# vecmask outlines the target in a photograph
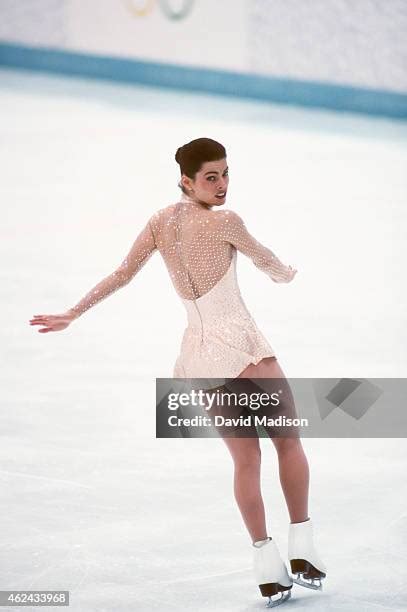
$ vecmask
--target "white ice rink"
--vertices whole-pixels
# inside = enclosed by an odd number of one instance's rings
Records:
[[[266,609],[251,573],[252,547],[232,495],[232,462],[222,441],[214,439],[166,440],[155,438],[155,377],[171,377],[187,316],[157,252],[130,284],[90,310],[63,332],[42,334],[28,323],[33,314],[63,313],[122,261],[149,215],[179,198],[178,169],[173,157],[178,146],[200,136],[214,137],[227,147],[231,183],[226,205],[240,213],[252,234],[299,271],[293,284],[274,284],[239,253],[238,262],[239,282],[247,305],[276,352],[287,377],[407,377],[406,328],[407,124],[402,122],[162,90],[13,71],[0,70],[1,256],[2,325],[0,342],[3,350],[0,464],[1,506],[0,590],[69,589],[72,612],[194,611],[243,612]],[[405,439],[303,439],[311,470],[309,513],[314,522],[317,547],[329,570],[322,594],[293,585],[293,599],[279,610],[377,612],[407,610],[407,522],[405,477],[407,465]],[[289,518],[279,483],[276,454],[270,441],[263,439],[263,483],[269,530],[285,559]]]

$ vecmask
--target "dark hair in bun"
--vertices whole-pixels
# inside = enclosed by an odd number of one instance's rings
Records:
[[[209,138],[198,138],[178,148],[175,157],[176,162],[180,165],[181,176],[183,174],[194,180],[196,174],[201,168],[204,163],[210,161],[216,161],[226,157],[226,150],[224,146],[218,142]],[[186,192],[180,181],[179,186],[184,193]]]

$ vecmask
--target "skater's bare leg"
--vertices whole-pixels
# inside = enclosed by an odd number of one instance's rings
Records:
[[[265,519],[265,513],[260,484],[261,451],[258,438],[226,438],[224,440],[231,454],[234,464],[234,495],[242,516],[253,542],[266,539],[267,535]]]
[[[296,438],[273,438],[272,440],[277,450],[279,466],[279,474],[281,486],[284,494],[291,522],[295,523],[304,521],[308,519],[309,468],[307,460],[300,440]]]
[[[304,521],[308,519],[309,473],[309,465],[301,443],[301,439],[292,437],[294,438],[272,438],[275,447],[278,455],[280,481],[290,517],[292,523]],[[265,358],[256,365],[251,364],[238,376],[245,378],[286,378],[277,360],[273,358]]]

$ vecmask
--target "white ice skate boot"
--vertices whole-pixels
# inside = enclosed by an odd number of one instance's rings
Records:
[[[257,583],[263,597],[270,597],[266,607],[274,607],[288,600],[291,596],[291,590],[293,582],[287,571],[287,568],[282,560],[278,549],[274,541],[270,537],[264,540],[253,543],[254,549],[254,571]],[[273,600],[271,596],[280,594],[279,598]]]
[[[313,540],[313,525],[310,518],[306,521],[298,523],[290,523],[289,527],[288,544],[288,557],[295,583],[312,589],[321,590],[322,586],[321,580],[325,578],[327,569],[316,552]]]

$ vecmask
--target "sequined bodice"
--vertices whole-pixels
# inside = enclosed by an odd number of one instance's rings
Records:
[[[232,250],[232,259],[226,272],[216,284],[211,289],[201,296],[195,299],[182,299],[186,310],[190,327],[199,330],[203,332],[204,328],[210,326],[219,326],[226,320],[233,317],[237,312],[241,313],[242,300],[236,277],[236,249]]]
[[[289,282],[294,277],[295,271],[289,266],[285,266],[272,251],[257,241],[248,231],[241,217],[233,210],[210,208],[183,194],[180,201],[159,210],[153,214],[137,237],[126,257],[114,272],[95,286],[72,310],[80,315],[89,308],[131,280],[144,265],[155,251],[159,251],[165,263],[176,291],[185,304],[191,320],[197,315],[197,304],[207,304],[211,298],[211,291],[221,282],[220,288],[227,285],[235,296],[239,295],[236,277],[236,250],[252,259],[253,263],[275,282]],[[225,301],[225,308],[229,307]]]
[[[187,312],[188,323],[183,336],[180,353],[174,367],[173,376],[177,378],[206,377],[216,378],[235,377],[250,363],[256,363],[265,356],[274,356],[273,350],[258,328],[251,316],[242,298],[237,282],[236,271],[237,251],[232,247],[232,259],[226,272],[210,290],[197,299],[182,299]]]
[[[233,246],[227,239],[226,231],[230,222],[230,211],[215,211],[205,207],[185,196],[179,202],[160,211],[151,219],[151,226],[157,246],[164,260],[178,295],[185,300],[196,300],[208,293],[220,280],[224,276],[231,265]]]
[[[196,300],[206,295],[226,276],[230,268],[235,276],[235,263],[236,249],[251,257],[256,265],[270,275],[275,282],[287,282],[291,277],[291,271],[278,260],[272,251],[263,246],[249,234],[241,218],[233,211],[225,209],[212,209],[204,206],[183,194],[180,202],[159,211],[149,220],[154,239],[167,267],[178,295],[184,300]]]

